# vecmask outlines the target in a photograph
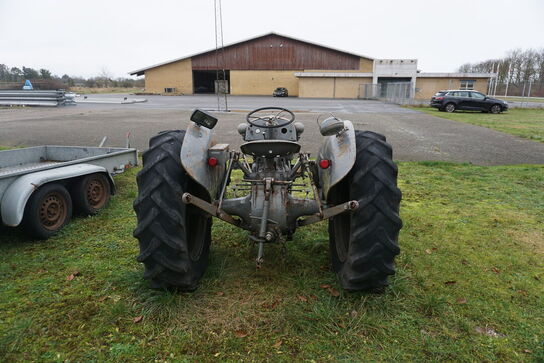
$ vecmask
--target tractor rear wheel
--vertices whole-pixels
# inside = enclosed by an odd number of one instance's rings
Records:
[[[392,148],[386,141],[384,136],[370,131],[355,131],[356,141],[356,161],[350,173],[329,192],[329,203],[333,205],[356,199],[359,203],[359,208],[351,213],[346,213],[336,216],[329,221],[329,235],[332,264],[341,285],[344,289],[352,291],[362,290],[381,291],[388,283],[388,276],[395,274],[394,257],[399,254],[398,235],[402,222],[399,216],[401,193],[397,186],[397,167],[392,160]]]
[[[185,131],[165,131],[150,139],[149,148],[143,154],[143,169],[137,174],[138,196],[134,203],[138,223],[133,235],[139,240],[140,254],[136,259],[145,265],[144,278],[149,279],[151,288],[175,289],[185,291],[195,290],[207,267],[211,235],[211,217],[203,213],[195,207],[182,202],[182,194],[187,192],[209,201],[208,192],[193,181],[183,168],[180,158],[180,153]]]

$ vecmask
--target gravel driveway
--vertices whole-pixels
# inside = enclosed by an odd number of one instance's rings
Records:
[[[261,97],[229,97],[230,108],[237,111],[217,114],[219,122],[215,129],[221,140],[237,147],[243,142],[235,127],[246,118],[244,110],[270,105],[282,105],[295,111],[297,120],[305,124],[306,130],[301,139],[304,150],[316,155],[321,139],[316,122],[317,115],[332,112],[338,117],[351,120],[357,129],[376,131],[385,135],[394,148],[394,159],[405,161],[439,161],[468,162],[480,165],[491,165],[544,163],[544,144],[527,140],[485,128],[443,119],[400,107],[375,101],[351,100],[327,100]],[[218,104],[214,96],[191,96],[155,97],[137,96],[148,98],[148,102],[135,104],[88,104],[57,108],[34,108],[0,109],[0,146],[29,146],[49,144],[68,145],[98,145],[104,135],[108,136],[107,146],[124,146],[126,132],[132,133],[132,145],[143,151],[147,146],[147,140],[158,131],[169,129],[184,129],[194,106],[210,110]],[[121,99],[122,95],[91,96],[97,98]]]

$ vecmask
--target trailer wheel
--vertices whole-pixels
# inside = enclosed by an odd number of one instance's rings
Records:
[[[136,259],[145,265],[144,278],[149,279],[151,288],[162,288],[194,292],[207,267],[211,235],[211,217],[203,213],[195,207],[182,202],[182,194],[187,192],[209,201],[208,193],[188,176],[181,163],[180,153],[185,131],[168,131],[159,134],[150,139],[150,148],[143,153],[143,168],[137,175],[138,196],[134,203],[137,219],[137,225],[133,235],[139,240],[140,254]]]
[[[23,225],[30,234],[39,239],[46,239],[54,235],[66,225],[70,221],[72,214],[72,201],[70,195],[64,186],[56,183],[51,183],[43,186],[33,193],[26,205],[23,220]]]
[[[387,277],[395,273],[394,258],[399,254],[398,235],[402,222],[399,216],[401,193],[397,186],[397,167],[392,160],[392,149],[382,135],[367,131],[355,131],[356,141],[356,158],[354,166],[348,175],[330,191],[330,204],[337,204],[351,200],[358,200],[359,208],[351,213],[346,213],[336,216],[329,221],[329,235],[332,264],[341,285],[344,289],[352,291],[362,290],[381,291],[388,284]]]
[[[86,215],[94,215],[108,204],[111,194],[111,186],[106,176],[101,173],[96,173],[84,176],[80,178],[75,182],[72,192],[74,208],[78,213]]]

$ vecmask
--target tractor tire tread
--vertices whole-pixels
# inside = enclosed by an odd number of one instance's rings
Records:
[[[354,291],[363,290],[374,290],[382,288],[388,285],[388,276],[393,275],[395,271],[394,259],[400,252],[398,244],[398,235],[403,223],[399,216],[399,207],[402,194],[397,185],[398,168],[392,160],[392,147],[385,142],[385,137],[370,131],[360,131],[355,131],[357,149],[356,154],[356,160],[352,170],[348,175],[350,187],[350,198],[359,200],[359,208],[353,212],[351,220],[351,235],[346,261],[335,269],[343,289]]]
[[[133,204],[137,217],[138,222],[133,234],[139,241],[140,251],[137,261],[143,263],[145,267],[144,278],[150,280],[151,288],[163,288],[190,291],[195,290],[207,265],[207,247],[205,257],[198,263],[202,265],[195,268],[195,262],[191,260],[186,236],[187,224],[186,217],[187,209],[181,200],[182,193],[188,189],[189,177],[181,165],[180,153],[185,131],[174,130],[160,133],[149,140],[149,149],[142,154],[143,162],[143,167],[137,175],[138,195]],[[206,241],[209,247],[209,232]]]

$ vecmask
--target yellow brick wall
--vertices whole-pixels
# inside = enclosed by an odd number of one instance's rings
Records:
[[[364,58],[360,58],[360,70],[361,72],[365,72],[372,73],[373,71],[373,60],[368,59]]]
[[[339,70],[333,69],[304,69],[304,72],[310,72],[329,73],[366,73],[360,70],[354,69]],[[371,71],[367,73],[373,73]],[[302,71],[298,71],[296,72],[300,72]]]
[[[289,96],[298,96],[299,92],[299,85],[298,78],[294,76],[295,70],[284,71],[270,70],[230,70],[230,93],[234,95],[264,95],[271,96],[274,90],[279,87],[283,87],[287,88]]]
[[[358,98],[359,94],[359,88],[361,84],[372,83],[372,78],[368,77],[369,78],[336,78],[335,98]]]
[[[234,95],[270,95],[278,86],[287,88],[290,96],[299,96],[299,79],[293,75],[301,70],[289,70],[285,71],[271,70],[230,70],[230,93]],[[153,68],[145,71],[145,87],[147,92],[156,93],[164,93],[164,88],[176,88],[178,94],[193,94],[193,88],[191,58]],[[312,82],[305,78],[307,86],[305,92],[307,96],[300,97],[319,97],[358,98],[358,83],[372,83],[365,78],[358,79],[336,78],[336,88],[332,79],[318,81],[314,79],[318,87],[317,91],[311,89]],[[332,72],[372,72],[372,60],[360,58],[360,70],[304,70],[307,71]]]
[[[328,78],[306,77],[301,77],[299,81],[299,97],[304,98],[358,98],[359,92],[359,88],[361,84],[372,83],[372,78],[367,77],[361,78]]]
[[[299,97],[304,98],[332,98],[334,90],[334,78],[323,78],[303,77],[299,78]]]
[[[145,71],[145,86],[146,92],[157,93],[164,93],[164,88],[177,88],[177,93],[184,94],[193,94],[192,70],[191,59],[189,58],[154,68]]]
[[[488,80],[484,78],[477,79],[468,77],[469,78],[416,78],[416,92],[415,99],[430,99],[438,90],[459,89],[460,87],[460,83],[462,79],[470,79],[475,80],[474,86],[474,90],[481,92],[485,94],[487,93],[488,84]]]

